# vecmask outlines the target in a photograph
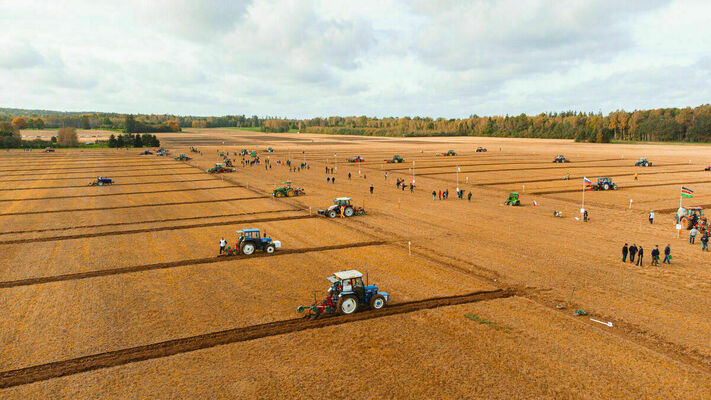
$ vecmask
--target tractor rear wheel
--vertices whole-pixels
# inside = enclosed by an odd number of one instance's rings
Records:
[[[253,243],[243,243],[241,247],[241,252],[246,255],[250,255],[254,253],[255,249],[255,247]]]
[[[288,190],[286,194],[287,194],[287,197],[293,197],[294,195],[294,191],[292,190]]]
[[[334,208],[334,210],[332,210],[328,211],[328,217],[331,218],[336,218],[337,214],[337,213]]]
[[[265,252],[269,254],[273,254],[274,253],[276,248],[275,247],[272,243],[265,248]]]
[[[374,296],[373,296],[370,301],[370,308],[376,310],[378,310],[384,307],[386,303],[384,296],[378,294]]]
[[[355,214],[354,213],[353,207],[346,207],[344,211],[344,215],[347,217],[351,217]]]
[[[345,315],[353,314],[357,309],[357,304],[358,306],[357,300],[355,296],[350,295],[346,296],[340,298],[337,305],[337,308],[340,314]]]

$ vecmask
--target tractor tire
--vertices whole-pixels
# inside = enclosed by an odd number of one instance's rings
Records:
[[[276,248],[272,243],[271,245],[269,245],[265,248],[265,252],[269,254],[273,254],[275,252]]]
[[[358,304],[356,297],[351,295],[349,295],[340,298],[337,304],[337,308],[340,315],[348,315],[352,314],[357,310]]]
[[[287,196],[288,197],[292,197],[294,196],[294,192],[293,190],[289,190],[289,192],[288,190],[286,194]]]
[[[516,202],[512,205],[516,206],[520,206],[521,202],[520,204],[520,200],[516,200]]]
[[[344,216],[347,217],[351,217],[354,215],[354,211],[353,207],[346,207],[344,211]]]
[[[376,310],[382,309],[386,304],[385,297],[379,294],[378,294],[374,296],[373,296],[370,301],[370,308]]]
[[[609,190],[610,189],[610,185],[608,183],[604,183],[603,185],[603,189],[605,190]]]
[[[283,197],[283,196],[282,192],[276,192],[276,193],[275,197],[279,198]]]
[[[682,227],[686,230],[690,230],[691,228],[691,223],[690,219],[686,217],[682,217],[681,222]]]
[[[332,210],[328,211],[328,214],[327,214],[329,218],[336,218],[336,217],[338,213],[334,210]]]
[[[240,248],[242,254],[249,255],[253,254],[255,250],[255,247],[253,243],[244,243],[243,245],[242,243],[241,250]]]
[[[99,181],[98,184],[99,186],[103,186],[103,182],[101,181]]]

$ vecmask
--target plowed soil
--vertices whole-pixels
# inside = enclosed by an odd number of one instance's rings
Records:
[[[194,159],[186,163],[163,157],[139,156],[137,150],[59,150],[55,153],[0,152],[0,338],[0,398],[631,398],[707,398],[711,388],[711,256],[674,229],[673,218],[682,184],[696,192],[682,204],[711,206],[711,172],[706,172],[708,147],[687,145],[591,145],[567,141],[482,138],[402,139],[242,132],[234,129],[195,129],[159,137],[174,154],[187,153]],[[331,272],[356,268],[392,297],[387,309],[309,321],[300,319],[295,308],[323,297]],[[224,237],[233,246],[237,229],[259,227],[284,246],[273,255],[218,256],[218,241]],[[316,214],[342,195],[368,210],[368,215],[332,220]],[[584,192],[590,222],[579,220],[584,176],[594,180],[603,175],[615,180],[618,191]],[[209,175],[203,171],[220,160],[217,151],[230,151],[237,168],[235,174]],[[287,179],[306,190],[307,196],[274,200],[268,193]],[[643,266],[621,262],[620,250],[625,241],[645,247]],[[241,157],[232,154],[242,148],[255,149],[273,165],[241,166]],[[653,247],[672,246],[672,265],[649,266]],[[116,186],[86,186],[96,175],[115,178]],[[510,190],[521,193],[522,207],[503,206]],[[412,181],[414,164],[415,191],[395,189],[395,178]],[[310,168],[294,172],[275,162],[289,159],[295,165],[307,162]],[[449,200],[433,200],[432,191],[449,189]],[[633,167],[638,157],[649,157],[654,167]],[[401,165],[383,162],[397,153],[406,160]],[[571,163],[552,164],[556,154],[564,154]],[[357,165],[344,160],[357,154],[367,161]],[[473,197],[457,200],[456,185]],[[654,225],[646,221],[649,210],[657,212]],[[204,155],[187,152],[190,145],[198,146]],[[438,155],[451,149],[459,153],[451,158]],[[473,152],[478,145],[489,148],[485,153]]]

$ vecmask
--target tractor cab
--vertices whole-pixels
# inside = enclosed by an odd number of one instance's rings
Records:
[[[343,198],[336,198],[334,201],[334,205],[337,206],[341,206],[341,207],[350,205],[351,203],[351,198],[345,197],[341,197]]]

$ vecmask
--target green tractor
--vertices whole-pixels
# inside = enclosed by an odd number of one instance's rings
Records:
[[[240,155],[243,156],[248,155],[249,153],[247,149],[243,148],[240,151]]]
[[[250,150],[249,155],[252,157],[256,158],[257,156],[257,152],[255,151],[251,151]]]
[[[181,161],[187,161],[191,160],[191,158],[182,153],[178,156],[173,158],[176,160]]]
[[[504,204],[506,205],[515,206],[520,206],[521,204],[519,197],[519,193],[517,192],[511,192],[509,195],[508,199],[506,200]]]
[[[291,197],[305,195],[305,192],[303,188],[293,188],[291,185],[292,181],[286,181],[282,183],[284,187],[275,188],[271,193],[272,196],[277,198],[284,197]]]
[[[393,159],[386,159],[385,162],[388,163],[402,163],[404,160],[401,156],[397,155],[395,155],[391,158]]]
[[[442,153],[442,156],[456,156],[456,152],[453,150],[449,150],[448,152],[444,153]]]

